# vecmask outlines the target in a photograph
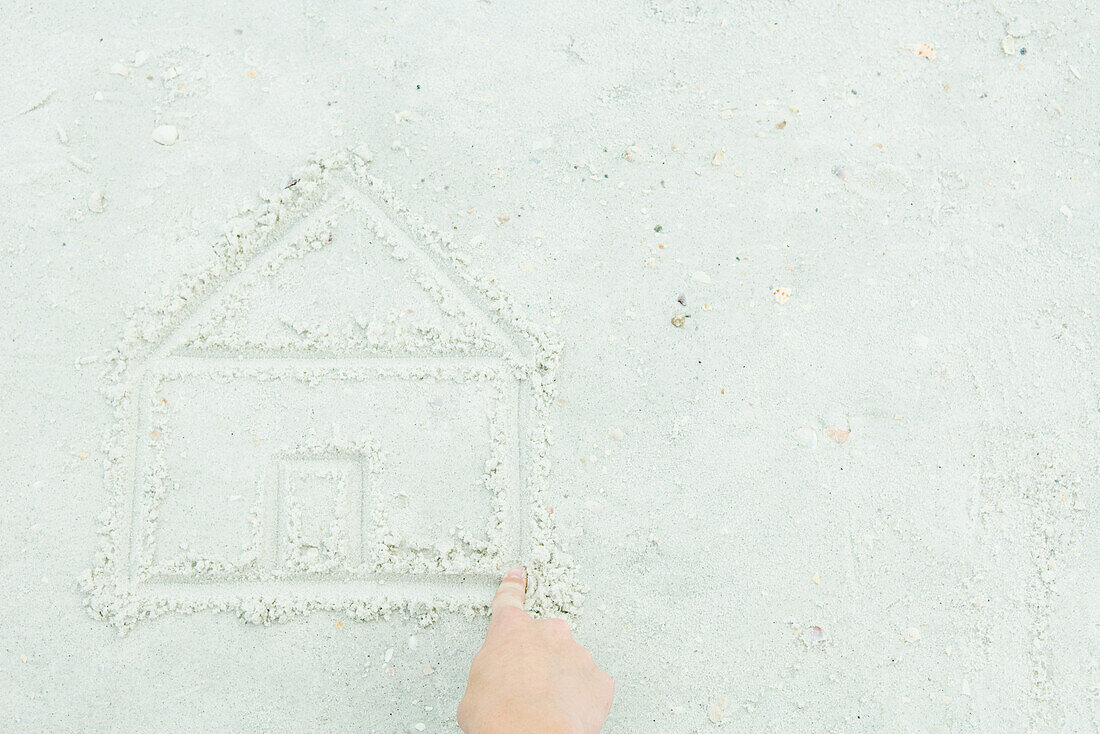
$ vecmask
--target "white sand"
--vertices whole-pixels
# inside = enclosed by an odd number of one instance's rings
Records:
[[[422,7],[298,3],[259,14],[211,5],[9,10],[0,93],[0,443],[0,729],[7,731],[458,731],[451,722],[495,572],[519,558],[534,569],[534,611],[565,614],[618,686],[609,732],[788,731],[1100,731],[1100,437],[1099,18],[1083,5],[764,2],[750,6],[656,2],[540,9],[485,2]]]

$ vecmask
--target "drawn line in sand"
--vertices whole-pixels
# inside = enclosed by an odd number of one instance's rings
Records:
[[[427,624],[443,612],[485,613],[494,583],[506,567],[520,561],[529,568],[529,605],[535,614],[575,612],[581,595],[542,499],[549,472],[548,411],[552,403],[558,349],[554,340],[521,316],[490,275],[473,274],[450,241],[409,214],[356,156],[342,154],[318,159],[295,175],[296,185],[264,196],[265,204],[234,219],[209,268],[186,279],[160,305],[137,310],[110,360],[105,384],[117,418],[106,441],[106,478],[110,501],[103,518],[99,559],[82,581],[89,611],[128,631],[138,620],[171,611],[228,610],[251,622],[267,623],[317,609],[337,610],[362,619],[403,611]]]

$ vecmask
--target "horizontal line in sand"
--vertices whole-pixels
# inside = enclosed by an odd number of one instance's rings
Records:
[[[245,356],[239,357],[179,355],[161,358],[151,364],[159,368],[173,367],[198,370],[242,367],[300,369],[336,369],[359,368],[382,369],[415,369],[423,367],[496,370],[508,367],[508,362],[492,356],[472,357],[438,356],[392,357],[336,357],[314,358],[282,357],[257,357]]]
[[[201,578],[174,579],[160,578],[147,581],[140,585],[138,591],[179,603],[197,603],[240,600],[247,598],[277,599],[281,595],[323,603],[421,601],[426,602],[444,600],[462,604],[486,605],[499,584],[499,576],[485,574],[416,576],[393,574],[378,574],[367,577],[350,579],[321,578],[306,576],[259,580],[205,580]]]

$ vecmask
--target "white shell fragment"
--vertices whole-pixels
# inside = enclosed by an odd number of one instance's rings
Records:
[[[153,132],[153,140],[162,145],[169,146],[174,145],[177,141],[179,136],[177,128],[171,125],[160,125],[155,128]]]
[[[373,154],[369,147],[365,144],[360,144],[353,151],[356,156],[366,163],[370,163],[373,159]]]
[[[104,211],[105,207],[105,193],[101,190],[96,190],[89,196],[88,205],[89,210],[95,213],[100,213]]]

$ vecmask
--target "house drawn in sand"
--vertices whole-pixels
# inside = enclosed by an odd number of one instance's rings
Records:
[[[519,316],[491,278],[470,273],[458,251],[398,206],[386,188],[369,176],[367,162],[352,154],[315,161],[260,208],[232,221],[210,268],[185,280],[160,306],[138,312],[112,360],[108,386],[117,414],[107,447],[106,475],[111,502],[104,523],[101,556],[84,581],[89,609],[125,628],[140,618],[170,611],[231,609],[250,621],[266,622],[313,609],[335,609],[363,618],[402,609],[427,620],[445,610],[484,610],[501,569],[520,561],[532,568],[532,604],[547,611],[567,611],[574,601],[569,560],[555,547],[553,528],[539,498],[549,470],[546,426],[556,353],[550,339]]]

